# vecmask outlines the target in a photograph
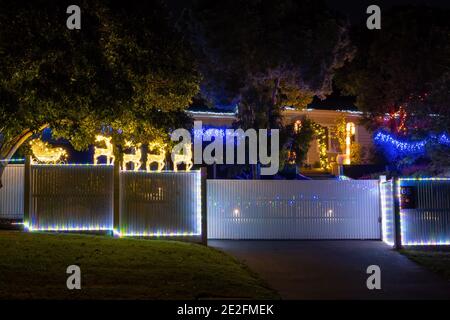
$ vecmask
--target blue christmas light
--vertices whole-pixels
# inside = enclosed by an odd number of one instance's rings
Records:
[[[429,144],[438,144],[443,145],[450,146],[450,140],[448,136],[444,133],[438,136],[431,134],[427,137],[421,140],[413,141],[409,141],[406,139],[401,139],[396,137],[392,134],[381,131],[378,131],[374,136],[374,142],[383,148],[389,158],[392,160],[406,156],[420,156],[426,154],[426,146]]]

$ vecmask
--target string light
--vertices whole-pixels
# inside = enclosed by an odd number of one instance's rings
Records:
[[[172,152],[172,159],[174,171],[177,172],[178,170],[178,165],[184,163],[185,163],[185,171],[190,171],[193,165],[192,158],[192,144],[188,143],[183,143],[182,147],[183,153],[180,153],[176,154]]]
[[[346,141],[345,139],[346,146],[346,152],[344,162],[344,164],[349,165],[351,164],[351,139],[355,134],[355,124],[351,122],[350,122],[346,124]]]
[[[151,171],[151,164],[156,162],[158,165],[157,172],[161,172],[165,165],[166,152],[165,147],[166,149],[166,144],[161,142],[154,141],[154,142],[149,143],[148,147],[149,151],[151,150],[155,150],[159,153],[155,154],[147,153],[147,161],[146,168],[147,166],[147,171]]]
[[[31,150],[33,154],[32,161],[34,163],[38,163],[55,164],[63,161],[67,157],[67,153],[64,149],[59,147],[57,148],[51,147],[48,143],[43,141],[39,139],[34,140],[30,141]]]
[[[123,156],[122,166],[122,170],[126,170],[126,165],[130,163],[134,164],[133,165],[133,170],[137,172],[142,165],[143,164],[141,160],[142,156],[141,144],[139,143],[135,145],[133,145],[131,141],[125,141],[125,146],[130,148],[131,147],[135,149],[134,153],[132,154],[124,153]]]
[[[378,131],[374,136],[374,142],[384,148],[391,159],[394,159],[400,156],[411,155],[420,155],[425,154],[427,144],[431,143],[445,145],[450,147],[450,139],[446,134],[442,134],[438,136],[431,134],[426,138],[421,140],[415,141],[408,141],[404,139],[398,139],[393,135],[382,131]]]
[[[393,205],[392,198],[388,198],[392,201],[388,201],[387,192],[387,185],[392,186],[392,181],[380,180],[380,193],[382,220],[382,241],[391,246],[395,245],[394,244],[393,237]]]
[[[316,123],[313,123],[312,126],[313,126],[314,134],[317,140],[319,147],[319,153],[320,165],[322,169],[329,169],[330,167],[328,158],[327,141],[327,136],[326,129],[322,126]]]
[[[106,146],[104,148],[95,146],[94,151],[94,157],[93,161],[95,165],[99,163],[99,158],[103,156],[106,157],[106,163],[109,164],[113,164],[115,160],[115,157],[113,151],[112,137],[106,137],[101,135],[97,135],[95,141],[98,143],[102,143]]]

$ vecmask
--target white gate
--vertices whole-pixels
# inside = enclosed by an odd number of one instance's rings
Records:
[[[379,184],[378,180],[329,181],[325,180],[308,181],[242,180],[208,180],[207,184],[208,212],[208,238],[213,239],[381,239]]]

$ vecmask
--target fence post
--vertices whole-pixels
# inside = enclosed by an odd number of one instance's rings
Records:
[[[386,183],[387,179],[387,177],[383,175],[381,176],[379,176],[379,198],[380,216],[379,215],[380,229],[381,239],[382,241],[386,240],[383,238],[383,226],[385,223],[384,219],[387,218],[383,216],[383,210],[386,208],[382,208],[384,204],[382,200],[385,196],[384,192],[383,183]]]
[[[29,225],[30,225],[31,205],[30,206],[31,198],[31,158],[30,156],[26,156],[24,168],[24,215],[23,222],[28,224]]]
[[[394,214],[394,234],[395,232],[394,239],[395,239],[394,244],[394,248],[398,250],[402,248],[401,229],[401,205],[399,196],[397,192],[398,188],[400,187],[399,185],[400,181],[397,177],[393,177],[393,192]]]
[[[200,170],[201,178],[201,224],[202,228],[201,233],[201,243],[205,245],[207,245],[207,241],[208,237],[207,233],[208,229],[207,224],[207,168],[202,166]]]
[[[114,230],[120,232],[120,163],[118,159],[115,159],[114,163],[113,174],[114,175],[113,180],[114,181],[113,185],[113,226]]]

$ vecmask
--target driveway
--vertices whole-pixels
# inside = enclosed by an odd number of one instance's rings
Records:
[[[284,299],[450,299],[450,283],[411,261],[404,256],[393,250],[380,241],[253,241],[209,240],[209,245],[229,253],[245,263],[267,281],[270,286],[278,291]],[[381,269],[381,290],[369,290],[366,286],[367,277],[366,270],[369,265],[378,265]]]

